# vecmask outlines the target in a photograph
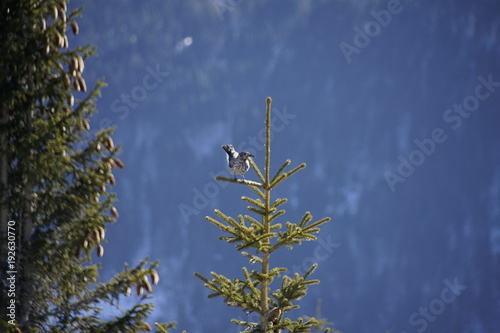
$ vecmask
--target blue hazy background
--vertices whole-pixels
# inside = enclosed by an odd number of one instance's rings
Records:
[[[98,56],[87,60],[84,76],[89,86],[103,76],[108,84],[98,104],[99,114],[92,118],[92,130],[116,124],[115,143],[122,145],[125,169],[116,171],[119,220],[108,228],[103,280],[122,270],[124,261],[133,264],[146,256],[159,261],[161,280],[154,293],[155,308],[151,321],[178,321],[177,327],[191,332],[237,332],[231,318],[258,320],[223,304],[222,299],[207,299],[208,289],[192,274],[196,271],[208,277],[212,270],[232,278],[242,278],[241,267],[248,263],[231,245],[218,240],[221,231],[204,220],[216,207],[229,215],[246,214],[246,204],[238,198],[254,194],[244,186],[214,182],[214,175],[225,170],[225,154],[220,146],[227,143],[256,154],[255,162],[263,166],[263,142],[259,135],[264,127],[265,97],[272,96],[275,121],[271,163],[274,171],[289,157],[293,166],[306,162],[308,167],[286,181],[272,195],[290,198],[281,222],[298,220],[306,210],[316,218],[333,217],[318,235],[320,242],[310,242],[273,256],[270,264],[301,273],[314,262],[320,265],[312,277],[322,281],[312,287],[291,316],[316,316],[319,299],[321,314],[343,332],[500,332],[500,3],[496,1],[363,1],[317,0],[248,1],[244,0],[126,1],[86,1],[79,33],[70,44],[96,44]],[[123,301],[125,305],[137,301],[133,295]],[[251,170],[246,179],[258,179]]]

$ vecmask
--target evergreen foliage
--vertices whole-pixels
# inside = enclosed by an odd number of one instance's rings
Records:
[[[305,240],[315,240],[321,225],[329,221],[328,217],[314,221],[310,213],[306,212],[298,223],[288,222],[284,225],[276,221],[286,212],[281,207],[288,200],[284,198],[271,199],[271,190],[292,175],[307,166],[303,163],[287,172],[286,169],[291,163],[290,159],[286,161],[271,178],[270,164],[271,150],[270,144],[271,118],[271,98],[267,97],[266,114],[266,137],[264,174],[250,158],[250,163],[261,182],[220,177],[215,178],[220,181],[225,181],[245,185],[256,194],[256,198],[242,196],[242,200],[251,205],[246,208],[260,219],[247,215],[239,215],[236,219],[226,215],[219,210],[215,210],[216,218],[207,216],[206,219],[227,234],[219,239],[235,244],[237,250],[249,259],[250,264],[260,264],[260,271],[243,267],[243,278],[230,279],[213,271],[211,280],[197,273],[194,274],[203,281],[206,287],[212,291],[208,298],[221,296],[227,305],[241,308],[248,313],[255,312],[259,314],[260,322],[256,323],[233,319],[232,322],[245,327],[245,332],[279,332],[284,329],[290,332],[303,332],[321,328],[323,322],[312,317],[293,320],[287,318],[286,313],[299,307],[295,302],[305,296],[310,285],[320,283],[315,279],[309,279],[318,264],[315,264],[303,275],[296,273],[292,276],[286,275],[287,267],[272,267],[270,263],[271,254],[280,248],[285,247],[289,249]],[[271,292],[271,285],[275,279],[281,277],[281,287]],[[329,332],[328,328],[323,332]],[[250,250],[250,253],[243,250]]]
[[[118,212],[112,204],[117,199],[111,189],[116,181],[112,171],[125,166],[116,156],[119,151],[111,139],[112,128],[98,130],[95,136],[90,135],[89,117],[96,111],[95,104],[104,83],[100,80],[86,95],[87,85],[82,75],[86,58],[95,52],[90,46],[69,48],[67,33],[69,29],[75,36],[80,31],[76,19],[81,13],[80,9],[68,13],[66,0],[8,0],[0,2],[0,218],[1,225],[0,276],[0,332],[136,332],[153,330],[145,321],[154,306],[147,301],[159,277],[155,270],[157,264],[145,260],[132,268],[127,267],[105,284],[98,282],[100,264],[93,262],[94,252],[97,257],[104,255],[105,231],[108,224],[117,220]],[[123,309],[118,305],[122,296],[130,294],[132,288],[141,296],[134,307]],[[112,318],[104,318],[102,311],[105,304],[119,314]],[[12,273],[15,277],[15,283],[6,282]],[[13,311],[6,308],[12,301],[15,305]],[[172,324],[157,325],[168,329]]]

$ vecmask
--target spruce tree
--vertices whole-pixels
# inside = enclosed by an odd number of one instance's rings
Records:
[[[289,171],[285,171],[292,161],[287,160],[271,178],[271,98],[268,96],[266,111],[266,132],[264,173],[250,158],[250,164],[261,182],[247,180],[216,177],[217,181],[225,181],[247,186],[257,197],[242,196],[241,199],[248,204],[247,208],[254,216],[246,214],[235,218],[228,216],[219,210],[215,210],[216,218],[207,216],[206,220],[212,223],[226,233],[220,239],[235,245],[237,251],[249,259],[249,263],[259,265],[261,269],[242,268],[242,277],[231,279],[212,271],[210,280],[202,275],[195,273],[212,292],[208,298],[222,296],[226,305],[238,307],[248,313],[256,312],[260,319],[258,323],[232,319],[233,322],[246,328],[244,332],[280,332],[284,330],[291,332],[306,332],[312,329],[322,329],[323,321],[312,317],[292,319],[287,317],[287,312],[300,307],[295,303],[306,295],[310,285],[319,283],[319,280],[309,278],[318,265],[314,264],[302,275],[296,273],[291,276],[287,274],[288,268],[271,265],[271,255],[282,247],[290,249],[304,241],[316,240],[315,233],[319,232],[321,225],[329,221],[329,216],[315,221],[310,212],[306,212],[298,223],[288,222],[284,224],[278,221],[286,212],[281,206],[287,202],[286,198],[271,198],[271,190],[307,165],[303,163]],[[274,280],[281,278],[280,286],[273,291],[271,288]],[[323,332],[329,332],[328,328]]]
[[[116,156],[120,149],[111,140],[112,128],[102,129],[91,135],[89,119],[96,110],[96,100],[104,83],[100,80],[87,94],[87,84],[83,76],[85,61],[95,51],[89,46],[70,48],[67,32],[77,35],[79,31],[77,20],[81,13],[80,9],[68,12],[66,0],[5,0],[0,2],[0,239],[0,332],[135,332],[152,330],[145,320],[152,310],[152,304],[147,301],[159,277],[155,270],[157,263],[146,260],[132,267],[125,266],[124,270],[106,282],[97,282],[100,266],[94,259],[103,256],[106,226],[118,219],[118,212],[113,204],[117,196],[110,190],[116,181],[113,172],[125,166]],[[121,308],[119,302],[122,296],[130,294],[132,290],[141,296],[131,308]],[[103,305],[116,310],[112,317],[103,317]]]

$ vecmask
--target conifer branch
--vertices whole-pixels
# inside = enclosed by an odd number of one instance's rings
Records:
[[[258,176],[262,183],[266,182],[265,181],[265,179],[262,173],[258,167],[255,163],[252,158],[248,158],[248,160],[251,166],[254,170]]]
[[[284,164],[281,166],[272,179],[271,182],[274,182],[277,177],[280,176],[283,171],[287,166],[291,164],[291,160],[289,159],[287,160],[286,160]]]
[[[316,264],[314,264],[310,267],[308,271],[307,270],[303,277],[304,280],[308,278],[316,269],[318,266],[317,262]],[[315,281],[317,281],[316,279]]]
[[[238,222],[231,217],[226,216],[226,215],[219,210],[216,209],[214,212],[225,222],[232,226],[237,228],[239,226]]]
[[[292,175],[298,171],[306,167],[306,163],[302,163],[290,171],[288,172],[287,173],[287,177],[288,177]]]
[[[260,230],[264,229],[263,228],[263,224],[251,216],[249,215],[244,215],[244,218],[251,223],[251,224],[254,228],[258,228]]]
[[[260,215],[265,216],[267,213],[264,209],[260,209],[252,206],[247,206],[247,209],[255,213]]]
[[[265,197],[264,192],[257,187],[252,185],[248,185],[249,188],[251,189],[258,195],[263,199],[265,199]]]
[[[273,188],[284,180],[298,171],[306,167],[306,165],[307,164],[303,163],[301,164],[290,171],[285,173],[277,173],[271,182],[270,187]],[[283,169],[289,164],[285,163],[282,167]],[[287,162],[289,161],[288,159]]]
[[[210,281],[209,280],[198,273],[195,272],[194,275],[198,278],[202,280],[206,285],[209,285],[213,283]]]
[[[155,325],[159,332],[164,333],[170,333],[166,330],[169,329],[175,329],[175,323],[163,324],[162,324],[155,322]],[[186,333],[186,331],[183,331],[183,333]]]
[[[274,188],[275,186],[283,181],[287,178],[287,175],[288,174],[284,173],[280,175],[273,181],[271,183],[269,186],[271,187],[269,188]]]
[[[278,230],[280,230],[282,228],[282,224],[280,223],[275,223],[277,224],[273,224],[271,227],[271,231]]]
[[[316,227],[318,227],[323,224],[331,220],[329,217],[328,217],[321,219],[313,223],[312,223],[305,228],[303,230],[306,232],[312,233],[319,232],[320,229]]]
[[[280,210],[272,214],[270,218],[270,222],[271,222],[276,218],[284,214],[285,212],[285,210]],[[270,228],[274,228],[275,227],[274,225]],[[281,229],[281,224],[279,224],[279,225]]]
[[[219,181],[225,181],[239,184],[243,184],[249,186],[254,186],[258,187],[263,188],[263,184],[256,182],[244,179],[228,178],[223,177],[219,176],[216,176],[215,179]]]
[[[212,218],[213,217],[205,216],[206,220],[212,223],[221,229],[225,231],[225,229],[228,227],[218,221]]]
[[[243,267],[242,269],[246,280],[248,283],[249,288],[252,292],[253,294],[258,295],[259,293],[259,292],[255,286],[252,282],[252,279],[246,267]]]
[[[273,208],[276,208],[285,203],[289,200],[285,198],[278,198],[278,200],[277,198],[271,207]]]
[[[238,215],[238,218],[240,226],[245,227],[246,227],[245,223],[245,219],[243,215]]]
[[[267,251],[267,250],[269,246],[266,240],[276,235],[273,233],[268,233],[261,236],[257,237],[253,239],[244,239],[242,244],[237,245],[236,248],[238,250],[242,250],[247,248],[254,247],[258,249],[258,251],[263,252]],[[242,241],[239,239],[235,239],[230,241],[231,242]]]
[[[250,259],[250,263],[252,264],[257,263],[262,263],[262,259],[259,257],[255,255],[250,254],[246,252],[241,252],[242,255],[248,257]]]
[[[244,201],[246,201],[262,209],[264,209],[264,203],[259,199],[254,199],[244,196],[243,196],[240,198]]]
[[[304,228],[307,223],[311,220],[312,220],[312,216],[308,210],[304,215],[299,224],[300,229],[301,228]]]

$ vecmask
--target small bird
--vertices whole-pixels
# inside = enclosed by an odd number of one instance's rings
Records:
[[[240,153],[236,152],[232,145],[223,145],[222,148],[226,151],[227,155],[228,166],[230,170],[233,175],[240,175],[245,179],[244,174],[249,170],[250,166],[248,159],[248,157],[256,157],[248,152],[244,151]]]

